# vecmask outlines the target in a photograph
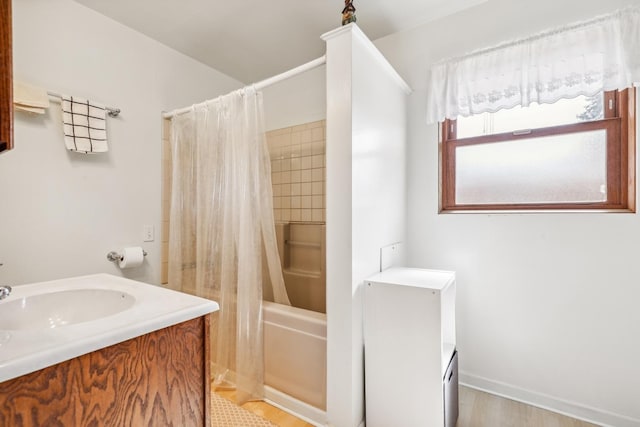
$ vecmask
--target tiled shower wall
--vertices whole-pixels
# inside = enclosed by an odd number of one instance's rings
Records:
[[[161,284],[168,284],[168,264],[169,242],[169,226],[170,210],[171,188],[171,177],[172,171],[171,154],[170,139],[171,121],[168,119],[163,119],[162,146],[162,214],[161,246],[162,250],[161,255]]]
[[[326,175],[325,160],[325,120],[295,126],[271,131],[267,133],[267,139],[271,161],[273,193],[274,214],[276,222],[324,222],[326,217],[325,208],[325,179]]]
[[[285,222],[295,221],[314,222],[325,222],[325,120],[267,132],[267,139],[271,160],[275,220]],[[162,141],[163,153],[162,218],[162,254],[161,283],[167,283],[168,275],[169,216],[171,185],[171,156],[169,140],[170,132],[170,121],[165,119],[163,123],[163,137]]]

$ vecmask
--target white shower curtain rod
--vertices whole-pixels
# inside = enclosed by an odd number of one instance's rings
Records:
[[[326,54],[320,57],[299,66],[277,75],[258,82],[252,85],[256,90],[260,90],[279,82],[283,81],[287,79],[325,64],[326,62]],[[171,118],[175,116],[189,111],[193,108],[204,104],[208,101],[188,107],[174,110],[163,114],[163,118]]]

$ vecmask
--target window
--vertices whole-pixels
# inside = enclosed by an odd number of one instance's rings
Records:
[[[613,91],[590,97],[581,96],[573,99],[562,99],[552,104],[534,104],[525,108],[517,107],[492,113],[485,113],[442,122],[441,209],[445,211],[480,210],[619,210],[634,211],[635,205],[635,89],[620,91]]]

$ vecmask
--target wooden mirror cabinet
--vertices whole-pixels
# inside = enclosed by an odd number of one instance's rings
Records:
[[[12,22],[11,0],[0,0],[0,153],[5,152],[13,147],[13,128],[12,63]]]

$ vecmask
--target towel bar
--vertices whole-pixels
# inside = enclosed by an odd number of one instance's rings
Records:
[[[107,114],[111,117],[116,117],[120,114],[121,110],[119,108],[105,107]],[[62,100],[62,95],[51,91],[47,91],[47,94],[52,97]]]

